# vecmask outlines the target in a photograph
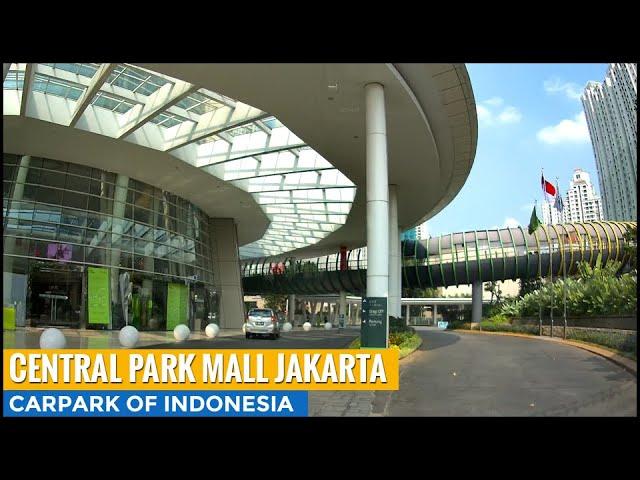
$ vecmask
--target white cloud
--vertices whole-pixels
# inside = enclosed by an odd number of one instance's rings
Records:
[[[516,228],[521,224],[515,219],[510,217],[506,217],[502,228]]]
[[[491,126],[497,124],[507,124],[519,122],[522,118],[521,112],[515,106],[505,106],[500,112],[500,108],[504,102],[502,98],[494,97],[476,105],[476,109],[479,123],[486,126]]]
[[[504,100],[502,98],[498,97],[491,97],[493,98],[484,101],[485,104],[492,106],[497,107],[501,106],[504,102]]]
[[[556,125],[544,127],[536,133],[538,140],[544,143],[554,145],[562,143],[586,143],[590,141],[589,133],[584,112],[580,112],[572,119],[565,119],[561,121]]]
[[[498,116],[499,122],[504,124],[515,123],[519,122],[522,118],[522,114],[518,110],[518,109],[512,106],[509,106],[502,111]]]
[[[476,104],[476,108],[478,119],[480,123],[488,124],[492,122],[492,114],[489,110],[489,109],[485,107],[480,104]]]
[[[555,76],[554,78],[544,81],[544,88],[546,92],[551,94],[562,93],[568,98],[574,100],[579,100],[581,96],[582,92],[582,88],[577,84],[573,82],[564,82]]]

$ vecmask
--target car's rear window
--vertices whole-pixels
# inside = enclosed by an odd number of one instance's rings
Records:
[[[249,313],[250,316],[269,317],[272,315],[271,310],[263,309],[258,309],[254,310],[251,310]]]

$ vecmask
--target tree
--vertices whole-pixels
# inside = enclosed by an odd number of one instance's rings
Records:
[[[264,296],[265,302],[265,306],[274,310],[284,312],[286,308],[287,295],[270,294]]]
[[[491,292],[491,304],[494,305],[494,296],[496,299],[496,304],[502,304],[502,291],[497,281],[492,281],[487,283],[485,287],[485,291]]]
[[[628,227],[623,237],[625,241],[624,249],[626,254],[630,256],[629,265],[631,269],[635,271],[637,268],[637,225],[631,226],[633,227]]]
[[[542,281],[538,278],[531,279],[519,279],[520,287],[518,296],[523,297],[527,294],[538,290],[543,286]]]

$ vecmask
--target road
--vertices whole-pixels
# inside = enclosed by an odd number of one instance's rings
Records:
[[[198,349],[202,348],[207,349],[339,349],[346,348],[360,333],[359,329],[334,329],[327,331],[323,329],[313,329],[308,332],[297,330],[281,334],[280,338],[273,340],[265,337],[259,338],[245,339],[245,334],[221,337],[214,339],[199,339],[180,342],[171,342],[145,346],[141,348],[156,349]]]
[[[579,348],[532,339],[504,336],[442,331],[430,328],[417,327],[424,341],[421,348],[401,363],[400,378],[400,390],[395,392],[376,392],[372,407],[372,415],[405,416],[637,416],[637,378],[609,361]]]

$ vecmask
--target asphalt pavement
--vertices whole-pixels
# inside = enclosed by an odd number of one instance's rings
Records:
[[[637,416],[637,378],[608,360],[576,347],[524,338],[448,331],[418,327],[419,332],[424,341],[422,347],[401,363],[400,374],[400,390],[395,392],[376,392],[371,414],[389,416]]]

